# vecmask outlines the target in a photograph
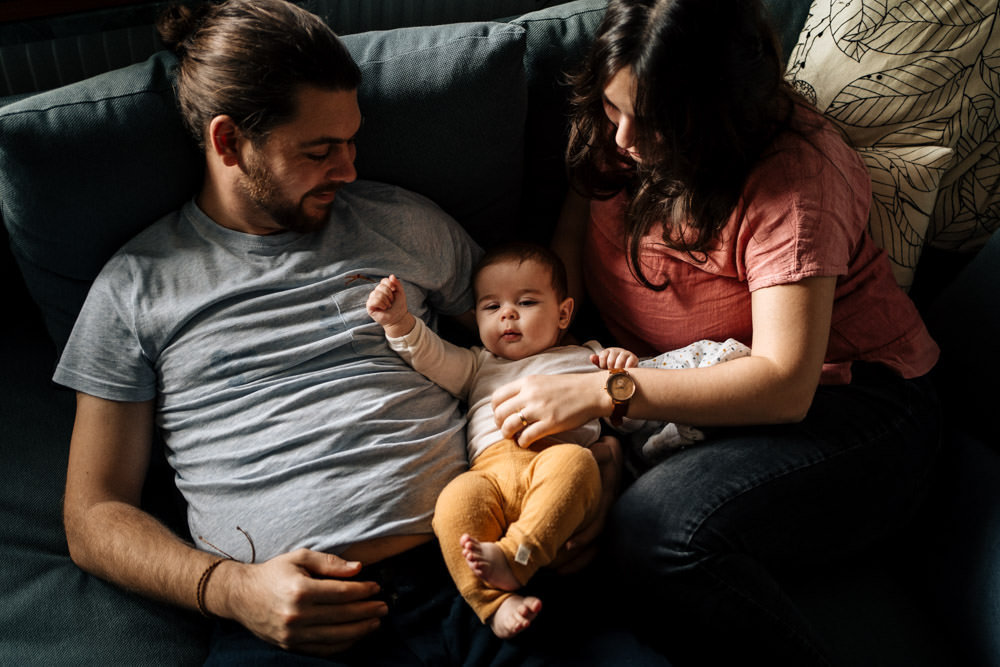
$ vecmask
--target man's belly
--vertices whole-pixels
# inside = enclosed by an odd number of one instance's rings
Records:
[[[403,552],[434,539],[433,533],[412,535],[394,536],[379,538],[357,543],[349,547],[338,555],[346,560],[360,562],[364,565],[369,565]]]

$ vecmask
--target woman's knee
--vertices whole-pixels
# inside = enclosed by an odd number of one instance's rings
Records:
[[[698,511],[696,494],[685,495],[681,483],[675,483],[676,477],[665,463],[649,471],[633,483],[618,500],[612,510],[607,529],[610,554],[622,571],[641,579],[660,574],[693,561],[700,548],[694,541],[697,524],[696,515]]]

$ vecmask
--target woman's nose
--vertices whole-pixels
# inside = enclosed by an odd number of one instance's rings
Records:
[[[617,145],[624,150],[630,151],[634,149],[635,139],[634,119],[625,114],[621,114],[615,136],[615,140]]]

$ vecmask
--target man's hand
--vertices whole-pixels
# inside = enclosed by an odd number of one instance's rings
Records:
[[[557,571],[564,574],[572,573],[580,570],[592,561],[598,550],[597,540],[604,528],[608,514],[618,495],[623,461],[622,449],[619,440],[612,436],[604,436],[590,446],[598,464],[602,482],[602,490],[597,514],[594,519],[570,538],[565,547],[572,554]]]
[[[415,324],[415,318],[408,310],[405,294],[401,283],[395,275],[390,275],[379,282],[368,297],[366,304],[366,308],[370,316],[385,329],[386,335],[395,338],[403,336],[411,332]]]
[[[592,363],[602,369],[610,370],[613,369],[624,369],[638,366],[639,357],[630,351],[619,347],[610,347],[602,350],[600,354],[592,354],[590,358]]]
[[[385,602],[371,599],[380,590],[375,582],[350,580],[360,571],[361,563],[345,561],[336,556],[305,549],[300,549],[259,564],[249,565],[236,562],[225,562],[219,566],[206,588],[205,603],[209,610],[238,621],[260,638],[287,650],[319,656],[331,656],[347,649],[379,627],[380,620],[388,611]]]

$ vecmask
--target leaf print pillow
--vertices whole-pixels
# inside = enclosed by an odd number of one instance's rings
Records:
[[[948,249],[976,250],[1000,224],[1000,167],[998,107],[1000,96],[1000,37],[995,37],[998,0],[815,0],[788,64],[788,77],[795,87],[845,130],[873,173],[873,201],[869,227],[874,238],[889,254],[898,283],[908,289],[924,243]]]

